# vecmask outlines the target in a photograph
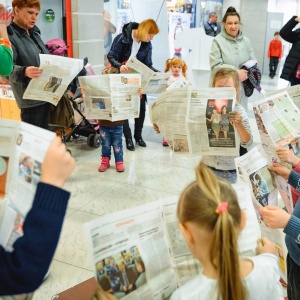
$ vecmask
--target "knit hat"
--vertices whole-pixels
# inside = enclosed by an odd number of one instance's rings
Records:
[[[243,82],[243,86],[245,91],[245,95],[248,97],[249,97],[253,94],[254,88],[258,90],[261,94],[261,88],[260,84],[261,80],[261,73],[257,65],[257,61],[255,60],[249,60],[242,65],[241,69],[244,69],[248,71],[248,79],[244,81]]]

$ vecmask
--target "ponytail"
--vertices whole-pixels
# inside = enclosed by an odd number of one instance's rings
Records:
[[[167,59],[166,62],[166,67],[164,71],[164,72],[168,72],[171,69],[172,65],[176,65],[176,64],[181,66],[182,68],[181,74],[182,72],[182,74],[186,79],[187,75],[186,73],[188,68],[186,64],[180,57],[176,56],[175,56],[171,59]]]
[[[230,183],[220,178],[217,178],[211,170],[201,162],[196,169],[196,180],[187,187],[183,192],[180,198],[177,209],[177,215],[180,223],[192,222],[196,224],[200,227],[205,227],[212,232],[210,251],[210,261],[217,273],[218,277],[218,299],[227,300],[237,299],[240,300],[246,300],[247,293],[243,283],[240,268],[240,261],[238,251],[238,236],[241,220],[241,211],[237,200],[237,196]]]

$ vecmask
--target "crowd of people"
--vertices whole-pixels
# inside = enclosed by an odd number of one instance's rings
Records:
[[[195,180],[184,189],[179,198],[177,213],[180,228],[192,254],[203,266],[203,272],[174,292],[170,299],[217,299],[230,300],[283,299],[275,246],[266,237],[258,241],[257,256],[244,258],[239,255],[237,243],[239,235],[246,223],[246,215],[239,207],[236,193],[231,184],[237,180],[233,156],[205,156],[196,169]],[[14,244],[12,253],[0,246],[0,296],[34,292],[42,282],[48,270],[58,242],[70,194],[62,188],[74,169],[74,160],[59,138],[55,138],[50,145],[42,165],[42,173],[31,209],[26,217],[23,228],[24,234]],[[248,79],[248,72],[240,67],[244,62],[256,59],[249,39],[243,35],[240,27],[241,19],[234,7],[229,7],[222,20],[222,29],[217,23],[216,14],[211,13],[208,22],[204,26],[208,34],[214,37],[210,53],[211,77],[210,86],[215,87],[232,87],[236,89],[237,103],[230,114],[225,105],[219,114],[215,109],[208,119],[217,137],[221,128],[226,139],[230,125],[234,127],[240,137],[240,155],[246,153],[253,141],[247,114],[247,99],[242,82]],[[48,52],[36,24],[40,8],[40,0],[12,0],[14,20],[0,20],[0,75],[8,76],[18,105],[21,110],[22,121],[47,129],[49,123],[50,103],[22,98],[31,79],[39,77],[42,72],[39,68],[39,54]],[[288,283],[287,290],[289,300],[300,299],[300,284],[298,278],[300,270],[299,244],[300,240],[300,205],[298,201],[300,193],[300,159],[288,149],[277,148],[277,154],[281,162],[292,164],[292,170],[275,161],[268,169],[286,179],[292,187],[294,209],[291,215],[281,208],[265,204],[258,210],[265,224],[271,228],[282,228],[286,234]],[[139,253],[132,254],[129,250],[116,257],[109,257],[96,264],[99,287],[94,296],[98,299],[114,299],[124,296],[146,283],[146,271],[144,263]],[[107,55],[109,63],[121,73],[129,72],[125,62],[133,56],[152,69],[157,71],[152,65],[152,38],[160,32],[155,20],[148,19],[140,23],[131,22],[124,25],[122,32],[116,36]],[[102,172],[108,169],[112,146],[114,151],[118,172],[124,172],[122,146],[122,130],[125,137],[127,150],[135,150],[128,119],[122,124],[105,124],[100,120],[100,132],[102,143],[102,160],[98,171]],[[292,30],[300,21],[300,17],[294,16],[279,32],[280,36],[293,44],[283,68],[281,76],[293,85],[300,83],[300,43],[299,39],[300,29]],[[182,58],[172,58],[166,62],[166,72],[170,71],[169,87],[188,84],[185,72],[187,67]],[[139,147],[147,147],[142,135],[147,98],[140,87],[140,116],[135,119],[134,138]],[[270,49],[270,78],[274,77],[281,53],[271,51],[278,49],[278,31]],[[263,189],[263,180],[255,175],[255,184]],[[0,4],[0,16],[6,11]],[[159,132],[158,126],[154,123],[154,129]]]

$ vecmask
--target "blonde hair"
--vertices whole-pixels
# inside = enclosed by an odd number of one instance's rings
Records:
[[[242,280],[240,268],[240,263],[238,251],[238,235],[241,222],[241,210],[238,203],[236,194],[230,183],[223,179],[217,178],[211,170],[201,162],[196,169],[196,180],[186,187],[180,197],[177,209],[177,216],[181,225],[187,222],[191,222],[202,228],[204,227],[211,232],[210,261],[216,270],[218,275],[218,299],[227,300],[237,299],[242,300],[246,299],[247,293]],[[228,212],[216,213],[216,209],[221,202],[228,202]]]
[[[13,10],[16,7],[21,8],[28,7],[32,8],[35,7],[39,9],[40,11],[40,0],[25,0],[27,1],[21,0],[13,0],[12,3]]]
[[[167,59],[166,64],[165,72],[168,72],[174,64],[175,65],[180,65],[182,68],[182,74],[186,79],[186,74],[187,68],[188,68],[186,64],[180,57],[176,56],[175,56],[171,59]]]
[[[240,101],[240,89],[239,76],[237,72],[233,69],[229,68],[221,68],[216,72],[214,77],[213,79],[212,86],[215,87],[216,83],[218,80],[232,78],[234,83],[234,86],[236,90],[236,98],[239,103]]]
[[[148,34],[153,35],[155,35],[159,33],[159,29],[156,23],[153,19],[149,19],[145,20],[138,25],[137,32],[139,39],[142,40],[146,39]]]

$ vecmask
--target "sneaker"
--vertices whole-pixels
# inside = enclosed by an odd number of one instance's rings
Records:
[[[163,143],[161,144],[165,147],[169,146],[168,142],[163,138]]]
[[[116,162],[116,168],[117,172],[124,172],[125,170],[123,163],[123,161],[119,161],[121,162]]]
[[[109,157],[102,157],[101,162],[101,164],[98,169],[98,172],[105,172],[107,169],[108,168],[110,167],[109,161]]]

